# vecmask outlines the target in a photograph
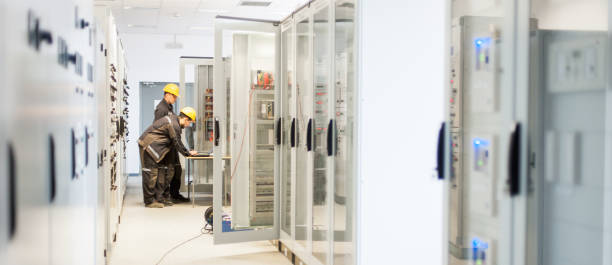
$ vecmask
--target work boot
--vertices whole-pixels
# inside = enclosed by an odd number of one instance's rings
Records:
[[[164,208],[164,204],[160,203],[156,201],[153,202],[145,205],[145,207],[150,208]]]
[[[184,197],[180,194],[172,196],[172,200],[176,203],[187,202],[191,201],[188,198]]]
[[[163,201],[163,205],[166,206],[173,206],[174,204],[171,200],[167,199]]]

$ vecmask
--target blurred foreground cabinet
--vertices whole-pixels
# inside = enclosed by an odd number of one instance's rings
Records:
[[[611,153],[610,114],[610,49],[608,1],[573,2],[569,1],[552,2],[544,0],[518,1],[519,5],[508,2],[485,3],[464,0],[451,2],[450,36],[446,94],[446,122],[440,133],[439,163],[440,177],[446,180],[447,225],[446,236],[447,247],[446,264],[460,265],[477,264],[612,264],[609,248],[612,244],[610,198],[611,170],[607,162]],[[571,16],[572,10],[584,10],[584,14]]]
[[[0,30],[3,40],[0,45],[0,72],[3,88],[0,139],[1,190],[0,209],[0,264],[104,264],[108,240],[101,240],[100,234],[108,233],[108,226],[102,226],[111,215],[104,211],[109,202],[104,199],[111,190],[102,188],[112,174],[100,170],[110,163],[111,149],[104,146],[113,133],[105,130],[112,120],[108,113],[109,124],[98,123],[99,114],[109,109],[106,103],[111,101],[111,88],[99,84],[108,80],[98,73],[108,59],[108,50],[102,53],[100,37],[105,36],[99,20],[94,21],[94,3],[90,0],[60,1],[2,1]],[[122,167],[124,137],[127,131],[114,129],[117,142],[117,182],[126,181]],[[116,64],[121,73],[116,77],[125,80],[125,63],[122,58]],[[116,98],[122,100],[127,88],[118,84]],[[123,105],[117,105],[117,120],[122,121]],[[119,122],[117,128],[125,128],[127,124]]]

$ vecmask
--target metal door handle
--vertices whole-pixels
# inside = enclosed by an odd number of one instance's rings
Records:
[[[219,146],[220,130],[220,123],[218,118],[215,118],[214,129],[214,135],[215,137],[214,142],[215,146]]]
[[[308,123],[307,132],[307,144],[306,142],[307,151],[312,151],[313,143],[313,119],[310,119]]]
[[[520,188],[520,146],[521,126],[519,123],[515,123],[513,131],[510,137],[510,143],[508,167],[508,178],[507,182],[510,196],[515,196],[519,194]]]
[[[281,145],[281,141],[282,123],[282,118],[278,118],[276,126],[276,145]]]
[[[54,202],[56,195],[56,167],[55,148],[55,144],[54,139],[52,135],[50,135],[49,138],[49,166],[50,188],[50,203]]]
[[[445,177],[444,159],[445,155],[445,123],[443,122],[440,129],[439,130],[438,138],[437,155],[437,165],[438,179],[442,181]]]
[[[89,164],[89,139],[91,138],[89,132],[89,130],[86,126],[85,129],[85,164],[86,168]],[[123,124],[122,125],[123,127]]]
[[[76,161],[76,147],[78,139],[76,137],[74,129],[71,129],[71,177],[72,179],[76,179],[77,177],[77,171],[76,166],[77,168]]]
[[[8,225],[9,231],[9,238],[13,239],[16,232],[17,226],[17,205],[16,200],[17,196],[16,169],[16,164],[14,151],[12,146],[10,144],[8,147],[8,153],[9,161],[8,159],[9,189],[9,221]]]
[[[328,125],[327,134],[327,150],[328,156],[333,156],[336,154],[335,139],[335,129],[335,121],[331,118]]]
[[[291,143],[291,147],[295,147],[296,145],[296,118],[294,118],[292,119],[291,130],[291,137],[290,135]]]

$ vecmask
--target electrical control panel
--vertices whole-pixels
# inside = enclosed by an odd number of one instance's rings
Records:
[[[0,48],[2,71],[2,87],[11,88],[3,90],[3,113],[10,115],[10,119],[2,117],[3,130],[0,146],[3,170],[7,170],[10,180],[6,185],[6,200],[11,210],[0,212],[2,229],[0,264],[80,264],[84,261],[103,260],[103,248],[97,251],[95,227],[98,209],[104,205],[97,197],[98,164],[96,157],[98,138],[103,137],[96,121],[98,110],[98,97],[103,95],[94,82],[94,68],[97,64],[93,4],[92,0],[58,1],[6,1],[2,0],[0,34],[4,37]]]
[[[456,18],[451,27],[451,37],[449,81],[447,93],[448,97],[448,119],[450,139],[450,151],[448,155],[450,160],[449,181],[449,248],[451,264],[496,264],[495,249],[497,242],[497,188],[498,180],[496,148],[498,131],[494,128],[501,127],[500,119],[499,96],[499,49],[501,41],[499,34],[501,18],[467,17]]]

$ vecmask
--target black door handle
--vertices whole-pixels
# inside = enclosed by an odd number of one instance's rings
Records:
[[[14,238],[16,232],[17,226],[17,204],[16,200],[17,196],[16,169],[16,163],[14,151],[12,145],[8,145],[8,158],[9,192],[8,196],[9,198],[9,221],[8,225],[9,231],[9,239]]]
[[[443,122],[440,129],[439,130],[438,138],[437,155],[437,165],[438,179],[442,181],[445,177],[444,159],[445,155],[445,123]]]
[[[50,203],[54,202],[56,195],[56,168],[55,147],[54,137],[51,134],[49,137],[49,166],[50,188]]]
[[[328,125],[327,134],[327,150],[328,156],[334,156],[336,152],[335,141],[334,142],[335,134],[335,121],[332,119],[331,118]]]
[[[510,196],[515,196],[519,194],[520,186],[520,147],[521,125],[518,123],[514,125],[514,129],[510,137],[509,159],[508,164],[508,178],[507,182]]]
[[[310,119],[308,123],[307,130],[307,136],[306,143],[307,151],[312,151],[313,149],[313,119]]]
[[[292,119],[291,130],[291,134],[290,138],[291,142],[291,146],[292,148],[296,146],[296,119],[294,118]]]
[[[76,146],[78,142],[78,140],[76,137],[74,129],[71,129],[71,177],[72,179],[76,179],[77,178],[77,174],[76,155]]]
[[[89,130],[86,126],[85,128],[85,163],[85,167],[88,167],[89,165],[89,139],[91,138],[89,132]],[[123,124],[122,122],[122,130],[124,129]],[[123,116],[121,119],[122,119],[123,122]]]
[[[276,126],[276,145],[281,145],[281,141],[282,123],[282,118],[278,118]]]
[[[220,123],[218,118],[215,118],[214,125],[214,142],[215,146],[219,146],[220,130]]]

